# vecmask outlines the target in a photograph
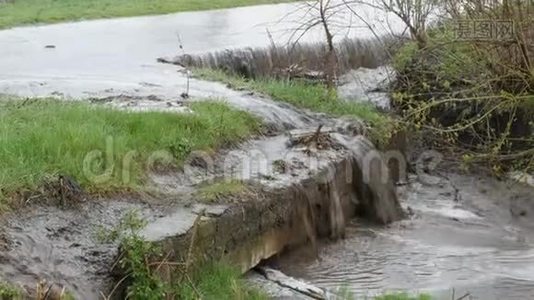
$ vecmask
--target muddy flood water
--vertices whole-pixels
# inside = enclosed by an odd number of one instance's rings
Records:
[[[290,276],[303,279],[320,287],[335,291],[345,287],[359,297],[373,296],[386,291],[398,290],[429,293],[439,299],[457,299],[463,296],[467,299],[534,299],[534,231],[532,188],[511,182],[500,182],[494,179],[480,178],[470,175],[447,174],[430,180],[432,184],[423,183],[414,176],[410,178],[410,184],[400,188],[404,207],[412,214],[408,219],[394,223],[385,228],[354,221],[348,228],[346,240],[333,243],[324,242],[319,248],[319,258],[315,259],[305,250],[295,250],[271,262],[274,266]]]

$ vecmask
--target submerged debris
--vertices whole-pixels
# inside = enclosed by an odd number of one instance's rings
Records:
[[[328,292],[320,288],[315,286],[298,280],[294,278],[288,276],[277,270],[272,269],[267,267],[258,267],[255,269],[267,279],[267,280],[272,281],[283,287],[285,287],[305,295],[314,299],[329,299]]]
[[[338,150],[343,148],[342,145],[330,136],[330,132],[331,133],[335,131],[331,129],[323,130],[322,131],[323,125],[320,125],[315,131],[305,130],[293,130],[288,133],[290,137],[289,142],[289,147],[306,147],[306,152],[313,148],[317,150],[327,150],[331,149]]]
[[[273,161],[272,165],[273,167],[273,171],[278,173],[282,173],[282,174],[287,172],[289,168],[287,162],[281,159]]]
[[[64,286],[54,283],[50,283],[45,280],[41,280],[37,285],[37,288],[35,292],[35,299],[40,300],[56,300],[69,299],[69,295],[66,290]]]
[[[45,200],[54,200],[59,201],[59,204],[63,207],[65,207],[72,203],[83,201],[85,194],[84,190],[82,188],[76,180],[70,176],[66,175],[58,175],[57,177],[46,181],[43,186],[43,191],[42,195]]]

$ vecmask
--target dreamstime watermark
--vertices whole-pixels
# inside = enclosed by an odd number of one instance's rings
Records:
[[[297,149],[290,148],[281,153],[273,155],[273,151],[256,148],[230,151],[222,155],[215,156],[211,153],[206,151],[193,151],[187,154],[187,158],[178,172],[173,172],[172,180],[175,185],[189,185],[218,180],[244,180],[248,181],[261,180],[288,180],[313,176],[316,181],[329,182],[333,180],[340,180],[338,176],[343,176],[346,183],[353,183],[356,179],[366,184],[384,184],[390,182],[393,177],[401,181],[408,177],[409,164],[404,154],[397,150],[380,151],[372,149],[361,153],[338,155],[329,150],[310,153]],[[171,150],[163,149],[142,155],[137,150],[123,151],[117,151],[113,137],[107,136],[104,149],[89,151],[83,160],[83,173],[87,180],[96,184],[102,184],[113,181],[119,181],[126,185],[136,181],[135,174],[139,174],[139,168],[156,174],[176,164],[177,160],[176,156]],[[422,183],[429,184],[436,184],[437,180],[434,176],[430,175],[431,171],[436,169],[442,160],[442,155],[436,151],[430,150],[422,152],[415,162],[415,168],[412,168]]]

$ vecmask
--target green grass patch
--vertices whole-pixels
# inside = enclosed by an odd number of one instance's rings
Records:
[[[107,238],[101,241],[119,241],[123,252],[119,261],[120,266],[129,277],[127,291],[127,299],[142,300],[151,299],[155,300],[164,299],[174,299],[189,300],[206,299],[253,300],[268,299],[261,291],[249,287],[243,279],[238,269],[221,262],[210,262],[199,265],[195,263],[187,268],[186,263],[178,262],[170,265],[177,267],[172,278],[162,277],[158,264],[168,258],[159,246],[144,239],[141,234],[142,229],[146,226],[147,222],[140,217],[138,211],[133,210],[127,213],[121,220],[117,228],[108,228]],[[148,262],[160,262],[152,265]]]
[[[0,200],[19,190],[36,190],[48,177],[60,174],[72,177],[85,188],[91,192],[96,192],[124,188],[139,188],[145,178],[146,173],[152,168],[161,166],[175,168],[179,168],[191,151],[198,150],[210,151],[243,140],[258,131],[260,127],[258,119],[245,112],[233,109],[218,101],[204,101],[190,104],[193,113],[139,112],[131,112],[78,102],[65,102],[50,100],[36,100],[25,103],[18,101],[0,101]]]
[[[407,69],[410,65],[415,57],[419,54],[417,43],[413,41],[409,41],[404,44],[397,52],[393,58],[392,64],[395,70],[399,71]]]
[[[386,141],[392,132],[392,124],[391,119],[377,110],[372,104],[366,103],[348,102],[338,98],[335,92],[328,91],[325,86],[317,84],[313,84],[297,81],[288,81],[273,79],[265,79],[251,80],[241,77],[228,74],[221,70],[207,69],[194,69],[194,75],[202,79],[224,82],[232,88],[254,90],[269,95],[275,100],[286,102],[298,107],[328,114],[332,116],[339,117],[343,116],[356,117],[368,123],[372,128],[371,136],[377,141]]]
[[[177,287],[177,293],[178,299],[188,300],[203,299],[240,300],[263,300],[269,299],[265,294],[258,290],[248,286],[237,269],[220,262],[214,262],[206,264],[195,273],[192,277],[193,285],[183,284]],[[194,285],[195,289],[191,286]]]
[[[249,187],[243,182],[238,180],[223,180],[225,181],[217,182],[212,184],[201,186],[196,193],[196,199],[201,202],[208,203],[215,203],[227,200],[232,197],[236,197],[243,196],[250,193]]]
[[[22,300],[23,298],[23,294],[21,289],[11,284],[4,282],[0,282],[0,299],[4,300]]]
[[[427,294],[411,295],[407,293],[390,293],[381,296],[375,297],[375,300],[431,300],[432,298],[431,296]]]
[[[10,27],[23,24],[42,23],[55,23],[65,21],[70,21],[84,19],[89,19],[146,15],[161,14],[177,12],[227,8],[251,5],[288,2],[290,0],[17,0],[0,2],[0,28]]]

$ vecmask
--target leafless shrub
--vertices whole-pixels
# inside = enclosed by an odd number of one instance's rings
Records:
[[[295,29],[291,38],[293,45],[296,45],[300,40],[307,33],[317,27],[321,27],[325,37],[326,49],[323,59],[324,63],[323,68],[326,83],[329,88],[333,88],[337,79],[338,67],[338,57],[336,52],[336,48],[334,44],[334,31],[335,27],[344,26],[348,24],[336,23],[336,17],[341,14],[344,7],[343,3],[338,3],[337,1],[327,0],[304,1],[301,9],[306,11],[305,17]]]
[[[416,40],[420,49],[426,47],[428,38],[427,35],[427,26],[433,14],[435,14],[441,1],[439,0],[358,0],[344,0],[344,2],[349,9],[355,5],[367,5],[396,15],[406,26],[409,31],[412,38]],[[357,14],[357,10],[351,9],[353,14]]]

